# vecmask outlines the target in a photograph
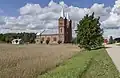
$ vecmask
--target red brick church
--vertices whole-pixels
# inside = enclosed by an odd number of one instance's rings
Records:
[[[42,40],[44,44],[45,42],[46,44],[46,40],[49,40],[51,44],[52,43],[58,43],[58,41],[61,41],[63,43],[71,43],[72,37],[72,21],[69,17],[69,15],[67,12],[65,16],[64,10],[62,7],[61,14],[61,15],[59,19],[58,20],[58,33],[52,34],[47,34],[37,35],[36,40],[35,40],[37,44],[41,43]]]

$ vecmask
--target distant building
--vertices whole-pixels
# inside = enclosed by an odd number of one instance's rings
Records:
[[[12,42],[12,44],[23,44],[24,43],[22,39],[13,39]]]
[[[46,41],[47,40],[49,40],[51,44],[52,43],[58,43],[56,42],[61,41],[63,43],[70,43],[72,40],[72,21],[73,20],[69,19],[69,15],[67,12],[65,16],[64,10],[62,7],[61,14],[61,15],[59,19],[58,20],[58,33],[52,34],[40,34],[42,35],[38,34],[35,40],[37,44],[41,43],[42,40],[44,44]]]
[[[118,38],[120,37],[116,38],[113,40],[117,43],[119,43],[120,42],[120,38]]]

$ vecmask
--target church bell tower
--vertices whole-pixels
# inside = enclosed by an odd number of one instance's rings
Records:
[[[69,19],[69,15],[67,12],[65,16],[64,9],[62,6],[61,14],[60,18],[58,20],[58,26],[59,36],[59,40],[63,42],[61,43],[70,43],[72,39],[72,20]]]
[[[58,21],[59,21],[58,24],[59,25],[58,29],[59,33],[59,40],[62,41],[63,44],[65,40],[65,20],[64,22],[65,18],[64,9],[62,7],[61,14],[61,15]]]

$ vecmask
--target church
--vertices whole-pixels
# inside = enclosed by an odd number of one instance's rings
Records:
[[[41,34],[37,35],[36,39],[35,40],[36,44],[40,44],[42,40],[43,43],[46,43],[46,40],[49,40],[49,44],[50,42],[51,44],[54,43],[58,43],[58,41],[61,41],[61,43],[71,43],[72,39],[72,21],[69,17],[69,15],[67,12],[65,16],[64,10],[62,7],[60,18],[59,16],[58,23],[58,33],[50,34]]]

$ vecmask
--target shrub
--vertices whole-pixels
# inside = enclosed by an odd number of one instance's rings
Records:
[[[46,44],[49,44],[49,40],[46,40]]]
[[[60,40],[58,40],[58,44],[61,44],[63,42]]]

